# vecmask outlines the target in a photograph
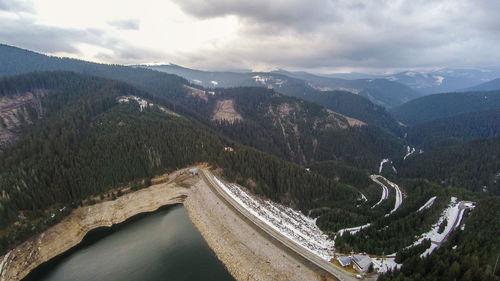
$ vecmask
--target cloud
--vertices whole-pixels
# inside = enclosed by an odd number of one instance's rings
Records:
[[[118,29],[123,30],[138,30],[140,26],[140,21],[137,19],[127,19],[123,20],[118,20],[108,21],[108,24]]]
[[[223,58],[229,62],[244,63],[243,67],[253,67],[258,64],[267,67],[285,67],[295,69],[305,68],[310,69],[345,68],[362,69],[409,68],[445,66],[485,65],[500,58],[500,17],[495,15],[500,8],[500,2],[496,0],[481,0],[477,1],[459,0],[426,0],[404,1],[374,0],[363,1],[357,0],[274,1],[258,0],[253,1],[221,0],[208,1],[202,0],[175,0],[183,11],[196,18],[203,19],[231,16],[237,17],[241,23],[239,35],[224,47],[212,48],[208,47],[195,53],[187,53],[183,55],[205,63],[207,67],[220,64],[215,58]]]
[[[277,0],[271,1],[259,0],[249,1],[215,0],[211,1],[201,0],[174,0],[186,13],[201,19],[229,16],[233,15],[238,17],[249,25],[253,24],[270,26],[271,31],[278,29],[291,29],[303,31],[314,29],[324,23],[330,23],[342,20],[343,17],[341,12],[335,8],[335,1],[327,0],[311,0],[307,1],[295,0]]]
[[[470,66],[474,67],[489,66],[500,61],[500,18],[496,15],[500,7],[499,0],[309,0],[258,0],[250,1],[228,0],[173,0],[162,2],[161,7],[154,1],[142,3],[130,0],[111,0],[105,4],[95,0],[68,3],[62,0],[34,0],[38,5],[29,6],[29,2],[0,0],[0,41],[10,44],[47,53],[65,54],[113,63],[171,62],[195,68],[212,69],[269,69],[273,68],[302,69],[312,71],[330,71],[336,69],[382,71],[396,69]],[[127,12],[103,12],[102,5],[106,8],[121,5]],[[86,9],[86,14],[96,11],[92,19],[82,15],[82,9]],[[61,5],[66,5],[63,13],[55,8]]]
[[[28,0],[0,0],[0,11],[15,12],[28,12],[32,13],[34,10],[32,7],[32,2]]]
[[[111,43],[110,39],[106,38],[103,31],[96,29],[69,29],[57,27],[40,25],[35,24],[33,19],[27,18],[4,20],[0,17],[0,20],[4,22],[0,32],[0,39],[4,43],[47,53],[65,53],[77,55],[82,55],[81,51],[76,46],[81,43],[97,44],[105,45]]]

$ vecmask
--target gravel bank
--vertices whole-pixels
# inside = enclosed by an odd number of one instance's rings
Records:
[[[79,244],[89,231],[96,228],[120,223],[137,214],[154,211],[163,206],[183,202],[191,219],[217,257],[224,263],[228,270],[238,281],[249,280],[335,280],[328,274],[289,250],[246,220],[214,193],[203,179],[198,176],[181,175],[178,171],[170,175],[171,180],[167,183],[158,184],[135,192],[126,194],[113,201],[108,201],[76,209],[59,223],[23,243],[1,258],[2,267],[0,281],[14,281],[21,280],[33,269]]]
[[[269,236],[259,231],[236,213],[212,191],[204,181],[200,180],[189,190],[189,194],[184,203],[192,222],[195,224],[210,247],[221,261],[225,264],[230,273],[238,280],[325,280],[333,280],[324,272],[310,265],[297,255],[271,241]]]
[[[162,206],[183,202],[188,190],[175,184],[158,184],[145,189],[124,195],[113,201],[108,201],[89,206],[81,207],[74,210],[59,223],[53,226],[42,233],[31,238],[18,246],[10,252],[4,262],[2,271],[0,275],[0,281],[15,281],[20,280],[26,276],[31,270],[79,244],[87,233],[91,230],[96,228],[120,223],[133,216],[140,213],[155,211]],[[0,261],[5,258],[1,256]]]

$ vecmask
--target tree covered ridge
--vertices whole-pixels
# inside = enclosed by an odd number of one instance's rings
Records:
[[[480,192],[486,191],[491,194],[500,195],[500,137],[473,141],[469,143],[437,148],[409,158],[403,161],[398,161],[396,164],[398,168],[398,175],[402,177],[413,178],[425,178],[431,180],[444,186],[457,186],[466,188],[473,191]]]
[[[391,110],[391,113],[400,121],[409,126],[420,124],[434,120],[450,117],[466,113],[493,110],[500,108],[500,90],[494,91],[485,91],[458,93],[453,93],[435,94],[419,98],[408,102]]]
[[[248,186],[257,194],[304,211],[318,206],[338,204],[353,205],[358,195],[353,187],[330,180],[315,173],[310,173],[302,167],[239,144],[189,119],[166,114],[156,106],[139,110],[139,104],[134,101],[118,104],[117,97],[127,95],[147,97],[147,93],[123,83],[101,79],[86,82],[83,89],[76,86],[82,75],[70,74],[63,79],[75,79],[75,88],[62,87],[43,97],[42,102],[47,112],[44,118],[24,127],[22,137],[12,146],[7,149],[0,159],[0,244],[2,252],[33,233],[42,230],[56,221],[48,218],[51,210],[76,207],[84,200],[100,194],[106,194],[108,190],[139,181],[198,162],[208,162],[214,166],[223,168],[223,173],[229,178],[239,182],[256,184]],[[236,152],[225,152],[223,146],[232,145]],[[44,74],[59,76],[58,72]]]
[[[300,164],[310,164],[318,161],[335,160],[348,164],[371,169],[375,169],[380,159],[387,156],[397,158],[402,155],[403,142],[393,135],[375,126],[350,126],[344,116],[330,111],[318,104],[279,94],[272,90],[255,87],[241,87],[226,89],[217,89],[214,95],[209,96],[206,102],[198,98],[193,98],[198,102],[185,101],[196,106],[197,110],[211,117],[217,100],[233,99],[235,110],[242,115],[243,120],[232,122],[207,122],[210,126],[214,127],[226,136],[256,148],[276,155]]]
[[[168,98],[170,102],[180,104],[185,98],[185,86],[190,84],[187,80],[175,75],[160,72],[149,69],[93,63],[74,59],[47,56],[7,45],[0,44],[0,75],[11,75],[39,71],[52,71],[59,70],[72,71],[84,74],[125,81],[149,92],[156,97]],[[370,124],[384,128],[398,135],[401,131],[397,121],[381,106],[373,104],[366,98],[343,91],[320,92],[306,85],[305,81],[288,77],[286,83],[280,87],[279,92],[306,100],[318,103],[334,111],[363,121]],[[191,114],[196,114],[196,111],[182,108]],[[241,86],[251,86],[255,83]]]
[[[433,148],[458,144],[468,142],[477,139],[496,137],[500,136],[500,108],[493,110],[467,113],[458,115],[451,117],[440,119],[417,125],[409,128],[407,134],[407,140],[411,145],[428,150]]]
[[[400,270],[395,270],[379,277],[378,281],[395,280],[411,281],[415,280],[434,281],[446,280],[469,281],[487,281],[498,280],[500,275],[500,269],[497,264],[496,272],[493,272],[500,250],[500,205],[500,197],[491,197],[482,199],[478,202],[477,207],[464,219],[465,230],[458,229],[454,231],[444,244],[432,254],[426,258],[422,259],[417,255],[409,258]]]

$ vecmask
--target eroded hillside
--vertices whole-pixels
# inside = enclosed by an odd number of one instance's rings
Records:
[[[50,91],[43,89],[35,89],[22,93],[17,93],[10,95],[0,96],[0,151],[3,150],[18,137],[20,125],[32,123],[34,120],[43,116],[43,108],[40,99]]]

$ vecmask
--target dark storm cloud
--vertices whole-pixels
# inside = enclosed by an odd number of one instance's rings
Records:
[[[197,0],[174,0],[186,13],[202,19],[232,15],[237,16],[249,24],[267,25],[272,30],[276,28],[285,29],[305,30],[313,28],[324,23],[333,23],[342,20],[342,12],[335,9],[335,1],[329,0],[311,0],[307,1],[287,0],[261,1],[263,0],[247,1],[215,0],[211,1]]]
[[[108,24],[118,29],[125,30],[138,30],[140,26],[140,21],[136,19],[128,19],[124,20],[121,20],[109,21]]]
[[[271,66],[308,69],[333,67],[382,68],[483,65],[500,60],[500,17],[496,16],[500,8],[500,0],[425,0],[403,1],[377,0],[322,0],[308,1],[296,0],[278,1],[260,0],[248,1],[226,0],[175,0],[186,13],[201,19],[222,17],[230,15],[240,19],[240,37],[223,50],[205,50],[196,54],[196,60],[216,64],[213,58],[222,58],[232,61],[249,64],[266,64]],[[184,54],[190,56],[195,54]]]

